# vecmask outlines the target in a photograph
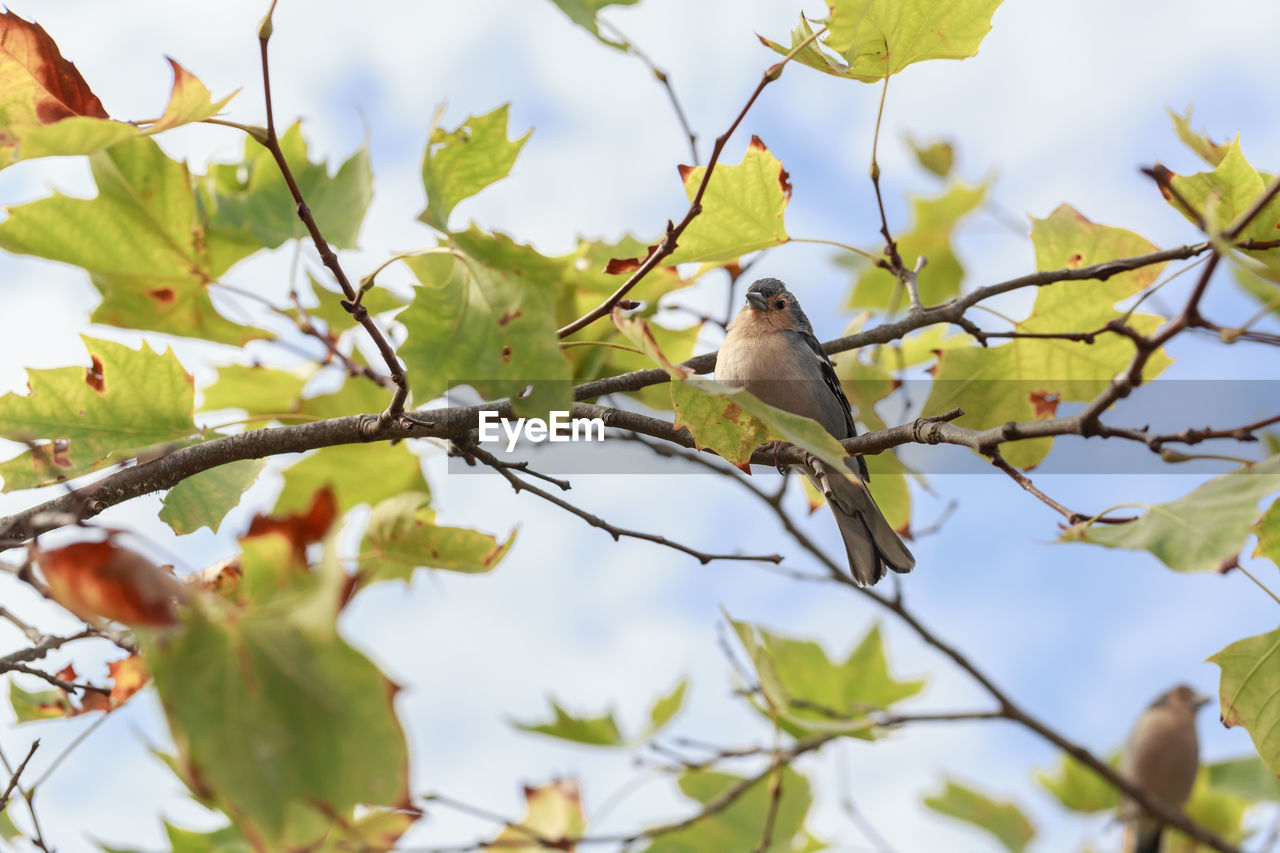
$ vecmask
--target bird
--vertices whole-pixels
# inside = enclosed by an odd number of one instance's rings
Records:
[[[848,400],[840,385],[832,362],[823,350],[797,298],[777,278],[762,278],[752,283],[745,294],[746,303],[732,321],[716,359],[715,379],[725,384],[742,387],[764,403],[815,420],[839,441],[855,436],[856,430]],[[831,476],[829,503],[843,539],[853,580],[860,586],[871,586],[885,576],[887,567],[899,573],[911,572],[916,560],[880,511],[865,484],[870,479],[862,456],[845,459],[855,477]],[[796,466],[820,488],[815,472],[807,467]]]
[[[1120,770],[1123,776],[1145,792],[1154,802],[1172,811],[1180,811],[1188,800],[1195,782],[1199,763],[1196,712],[1211,699],[1184,684],[1170,689],[1154,701],[1137,720],[1125,746]],[[1128,804],[1122,816],[1130,822],[1133,839],[1132,853],[1160,853],[1162,825],[1150,817],[1140,814],[1135,804]]]

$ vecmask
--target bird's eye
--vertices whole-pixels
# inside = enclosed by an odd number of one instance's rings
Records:
[[[786,301],[781,299],[774,302],[774,308],[780,310],[786,308]]]

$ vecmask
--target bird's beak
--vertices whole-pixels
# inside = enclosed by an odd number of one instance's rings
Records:
[[[1213,701],[1211,697],[1201,693],[1196,693],[1193,699],[1193,707],[1197,710],[1209,704]]]
[[[767,303],[765,297],[757,292],[748,292],[746,295],[746,300],[751,307],[757,310],[763,311],[767,310]]]

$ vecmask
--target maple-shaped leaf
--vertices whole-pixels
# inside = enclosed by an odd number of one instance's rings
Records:
[[[127,328],[151,330],[239,345],[268,332],[229,321],[215,310],[208,290],[229,267],[261,246],[206,228],[198,210],[188,167],[167,157],[154,140],[143,138],[123,142],[89,157],[98,192],[96,199],[78,199],[59,194],[9,209],[9,217],[0,224],[0,247],[13,253],[32,255],[82,267],[104,299],[91,316],[91,321]]]
[[[799,51],[794,58],[798,62],[829,74],[871,83],[896,73],[912,63],[932,59],[963,59],[977,54],[979,46],[991,27],[991,18],[1002,0],[951,0],[942,4],[931,0],[827,0],[829,17],[815,23],[826,27],[826,33]],[[811,38],[816,29],[804,16],[792,34],[790,48],[761,36],[763,44],[784,55]]]
[[[15,681],[11,680],[9,690],[9,701],[17,723],[22,723],[71,716],[74,711],[69,702],[65,691],[54,689],[35,691],[28,691],[20,687]]]
[[[504,830],[493,843],[483,848],[484,853],[537,853],[548,849],[547,845],[530,838],[527,828],[537,833],[539,837],[550,839],[569,839],[581,837],[585,832],[587,820],[583,809],[579,785],[575,780],[561,779],[542,786],[525,786],[526,812],[518,827],[510,827]],[[573,849],[567,844],[561,848],[567,850]]]
[[[986,348],[975,345],[948,348],[940,354],[936,376],[924,412],[931,415],[961,407],[967,414],[956,423],[980,429],[1011,421],[1030,421],[1050,415],[1047,403],[1093,400],[1130,363],[1135,349],[1128,339],[1116,334],[1101,334],[1090,344],[1080,341],[1025,338]],[[1098,280],[1061,282],[1038,290],[1030,315],[1016,325],[1016,331],[1032,333],[1091,332],[1122,316],[1114,305],[1153,284],[1163,267],[1161,263]],[[1128,230],[1095,224],[1066,204],[1046,218],[1033,221],[1032,236],[1038,270],[1081,267],[1155,251],[1151,242]],[[1042,461],[1052,447],[1052,438],[1005,444],[1001,451],[1011,464],[1028,468]],[[1129,326],[1149,335],[1163,322],[1160,317],[1137,313],[1127,319]],[[1143,375],[1149,380],[1171,363],[1161,349],[1148,360]]]
[[[640,0],[551,0],[555,5],[577,25],[587,30],[601,42],[612,47],[625,50],[628,45],[610,39],[601,34],[597,16],[602,9],[611,6],[631,6]]]
[[[511,396],[518,414],[544,416],[551,410],[569,408],[571,363],[560,348],[556,333],[556,302],[561,292],[560,264],[502,235],[490,235],[475,229],[450,235],[452,252],[426,254],[404,260],[419,281],[412,303],[397,316],[408,334],[399,351],[419,405],[457,385],[471,385],[489,401]],[[530,395],[516,397],[532,384]]]
[[[953,144],[945,140],[937,140],[927,143],[920,143],[908,134],[906,141],[915,156],[918,163],[925,169],[936,176],[945,179],[950,173],[954,164],[955,154]]]
[[[0,395],[0,436],[28,444],[29,450],[0,464],[5,490],[31,488],[73,477],[126,458],[154,445],[185,441],[197,431],[192,418],[193,389],[191,379],[172,352],[157,353],[144,343],[140,352],[118,343],[84,337],[91,365],[29,371],[29,393]]]
[[[254,482],[265,467],[265,459],[248,459],[233,462],[200,472],[181,481],[165,495],[159,517],[177,534],[189,534],[205,526],[216,533],[228,512],[238,505],[245,492]]]
[[[1280,709],[1274,701],[1275,685],[1280,677],[1280,630],[1241,639],[1207,659],[1221,668],[1219,693],[1221,720],[1228,727],[1243,725],[1249,733],[1260,756],[1272,774],[1280,774]]]
[[[230,100],[231,95],[215,103],[202,83],[174,60],[169,60],[175,78],[169,102],[160,119],[143,128],[127,122],[112,120],[75,66],[63,57],[54,41],[43,28],[8,11],[0,13],[0,169],[20,160],[59,155],[90,154],[130,138],[157,133],[179,125],[212,117]]]
[[[1179,138],[1185,145],[1207,162],[1211,166],[1216,167],[1231,149],[1231,144],[1213,142],[1205,131],[1195,131],[1191,129],[1192,109],[1189,105],[1184,115],[1179,115],[1171,109],[1166,108]]]
[[[444,109],[437,111],[432,122],[422,168],[422,176],[429,204],[418,218],[442,232],[447,231],[449,215],[458,203],[508,175],[519,153],[532,131],[515,140],[507,139],[508,105],[503,105],[483,116],[473,116],[450,132],[438,125]]]
[[[553,719],[540,723],[511,721],[513,725],[522,730],[583,744],[611,747],[635,746],[650,738],[669,722],[682,707],[688,682],[683,678],[670,692],[658,697],[650,708],[648,725],[636,734],[629,736],[624,735],[611,708],[602,715],[592,716],[575,715],[565,710],[554,698],[550,699]]]
[[[514,531],[504,543],[489,535],[472,529],[436,525],[434,511],[429,508],[429,496],[423,493],[407,492],[377,504],[371,512],[360,554],[361,572],[370,582],[391,579],[409,579],[418,566],[468,573],[490,572],[505,556],[515,539]]]
[[[907,266],[914,266],[918,257],[927,257],[928,264],[918,275],[919,294],[924,305],[936,305],[958,295],[964,270],[951,244],[952,234],[961,221],[980,206],[986,195],[987,185],[970,186],[957,181],[937,198],[912,198],[912,223],[909,229],[897,236],[899,252]],[[910,305],[899,279],[891,273],[877,266],[864,264],[847,305],[852,308],[865,308],[906,310]]]
[[[788,172],[758,137],[753,137],[741,162],[736,165],[718,165],[712,174],[701,202],[703,212],[690,223],[679,239],[677,249],[663,261],[668,264],[696,261],[710,263],[731,261],[751,252],[783,244],[789,239],[784,225],[784,215],[791,193]],[[687,196],[692,201],[706,171],[706,167],[680,167]]]
[[[199,200],[208,217],[210,228],[217,233],[240,234],[240,238],[273,249],[292,239],[309,239],[308,230],[297,214],[297,205],[270,151],[251,138],[245,141],[244,157],[240,162],[214,165],[197,184]],[[326,241],[335,248],[354,248],[372,196],[372,176],[368,147],[362,146],[331,175],[325,163],[311,161],[300,123],[294,122],[278,140],[299,189]]]
[[[92,622],[103,619],[139,626],[165,626],[175,623],[174,604],[188,598],[188,590],[170,573],[138,553],[107,540],[102,542],[82,542],[36,553],[36,561],[54,600],[85,621]]]

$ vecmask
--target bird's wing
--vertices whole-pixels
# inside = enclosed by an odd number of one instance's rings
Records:
[[[849,402],[837,378],[833,363],[823,350],[819,341],[813,335],[793,331],[788,334],[793,334],[800,338],[806,348],[814,355],[822,381],[822,386],[829,394],[833,407],[837,407],[843,419],[845,430],[845,435],[835,435],[839,439],[854,437],[857,433]],[[863,456],[856,457],[859,473],[864,480],[869,480],[869,476]]]

